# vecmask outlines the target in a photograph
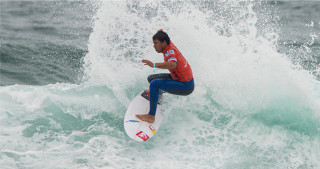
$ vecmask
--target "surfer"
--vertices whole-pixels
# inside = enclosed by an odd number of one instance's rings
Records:
[[[142,115],[135,115],[138,119],[152,123],[155,121],[156,110],[160,92],[164,91],[171,94],[182,95],[186,96],[192,93],[194,89],[194,81],[192,71],[190,66],[188,62],[173,43],[170,40],[169,36],[161,28],[153,37],[153,42],[155,50],[159,53],[163,53],[164,58],[164,62],[160,63],[155,63],[148,60],[141,60],[146,65],[155,68],[168,69],[170,73],[164,73],[151,75],[147,78],[150,84],[149,88],[150,104],[150,110],[148,114]]]

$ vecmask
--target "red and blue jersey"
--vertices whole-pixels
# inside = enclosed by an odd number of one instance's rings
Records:
[[[193,74],[190,66],[188,62],[181,53],[171,41],[170,43],[163,52],[164,56],[164,61],[167,62],[176,62],[177,64],[176,68],[173,69],[169,69],[170,72],[173,79],[173,80],[177,80],[182,82],[186,82],[192,80],[193,78]]]

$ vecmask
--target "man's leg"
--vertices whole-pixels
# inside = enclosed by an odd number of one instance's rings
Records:
[[[149,75],[147,79],[150,84],[152,80],[159,79],[171,79],[172,81],[172,77],[170,73],[158,73],[160,74],[155,74]],[[150,89],[146,89],[145,92],[150,92]],[[160,96],[163,92],[164,91],[160,91]]]
[[[192,80],[188,82],[182,82],[174,80],[166,79],[154,79],[150,84],[150,109],[149,114],[151,115],[155,115],[160,91],[172,92],[171,93],[173,94],[184,95],[188,95],[193,92],[194,86],[194,81]]]
[[[162,85],[164,85],[168,79],[152,79],[151,83],[150,84],[150,99],[149,97],[150,105],[150,109],[148,114],[142,115],[136,115],[137,118],[143,121],[146,121],[152,123],[155,121],[155,117],[157,106],[158,101],[159,97],[159,92]]]
[[[149,114],[145,115],[137,115],[135,116],[141,120],[153,123],[155,121],[155,117],[159,95],[160,90],[167,91],[173,94],[184,95],[188,95],[193,92],[194,86],[194,81],[192,80],[188,82],[181,82],[169,79],[155,79],[151,81],[150,86],[150,109]]]

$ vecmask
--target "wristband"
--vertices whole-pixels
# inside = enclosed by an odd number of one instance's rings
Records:
[[[155,68],[155,63],[153,63],[153,68]]]

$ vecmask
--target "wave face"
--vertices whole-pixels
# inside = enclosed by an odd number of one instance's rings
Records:
[[[318,80],[319,63],[315,58],[318,40],[313,30],[319,30],[320,22],[314,20],[309,40],[296,42],[304,45],[288,45],[291,41],[282,29],[278,16],[281,9],[296,9],[294,4],[287,2],[278,3],[249,1],[219,1],[215,2],[203,1],[129,1],[100,1],[97,5],[92,21],[92,30],[88,39],[88,49],[77,64],[83,64],[79,74],[84,77],[77,84],[59,83],[39,86],[18,84],[0,87],[0,165],[7,168],[226,168],[320,168],[318,157],[320,146],[320,84]],[[123,120],[128,104],[140,91],[148,87],[147,76],[153,73],[167,72],[164,70],[152,69],[143,65],[140,59],[147,59],[157,62],[162,62],[162,55],[155,52],[152,45],[152,36],[161,27],[168,33],[171,39],[187,59],[193,70],[196,87],[194,93],[186,97],[165,94],[164,99],[166,110],[166,118],[156,136],[142,144],[132,140],[126,134],[123,127]],[[311,24],[296,27],[303,33]],[[319,3],[300,7],[308,9]],[[79,66],[76,71],[71,73],[67,80],[79,71]],[[297,55],[294,51],[299,51],[302,55]],[[308,65],[304,64],[308,60]]]

